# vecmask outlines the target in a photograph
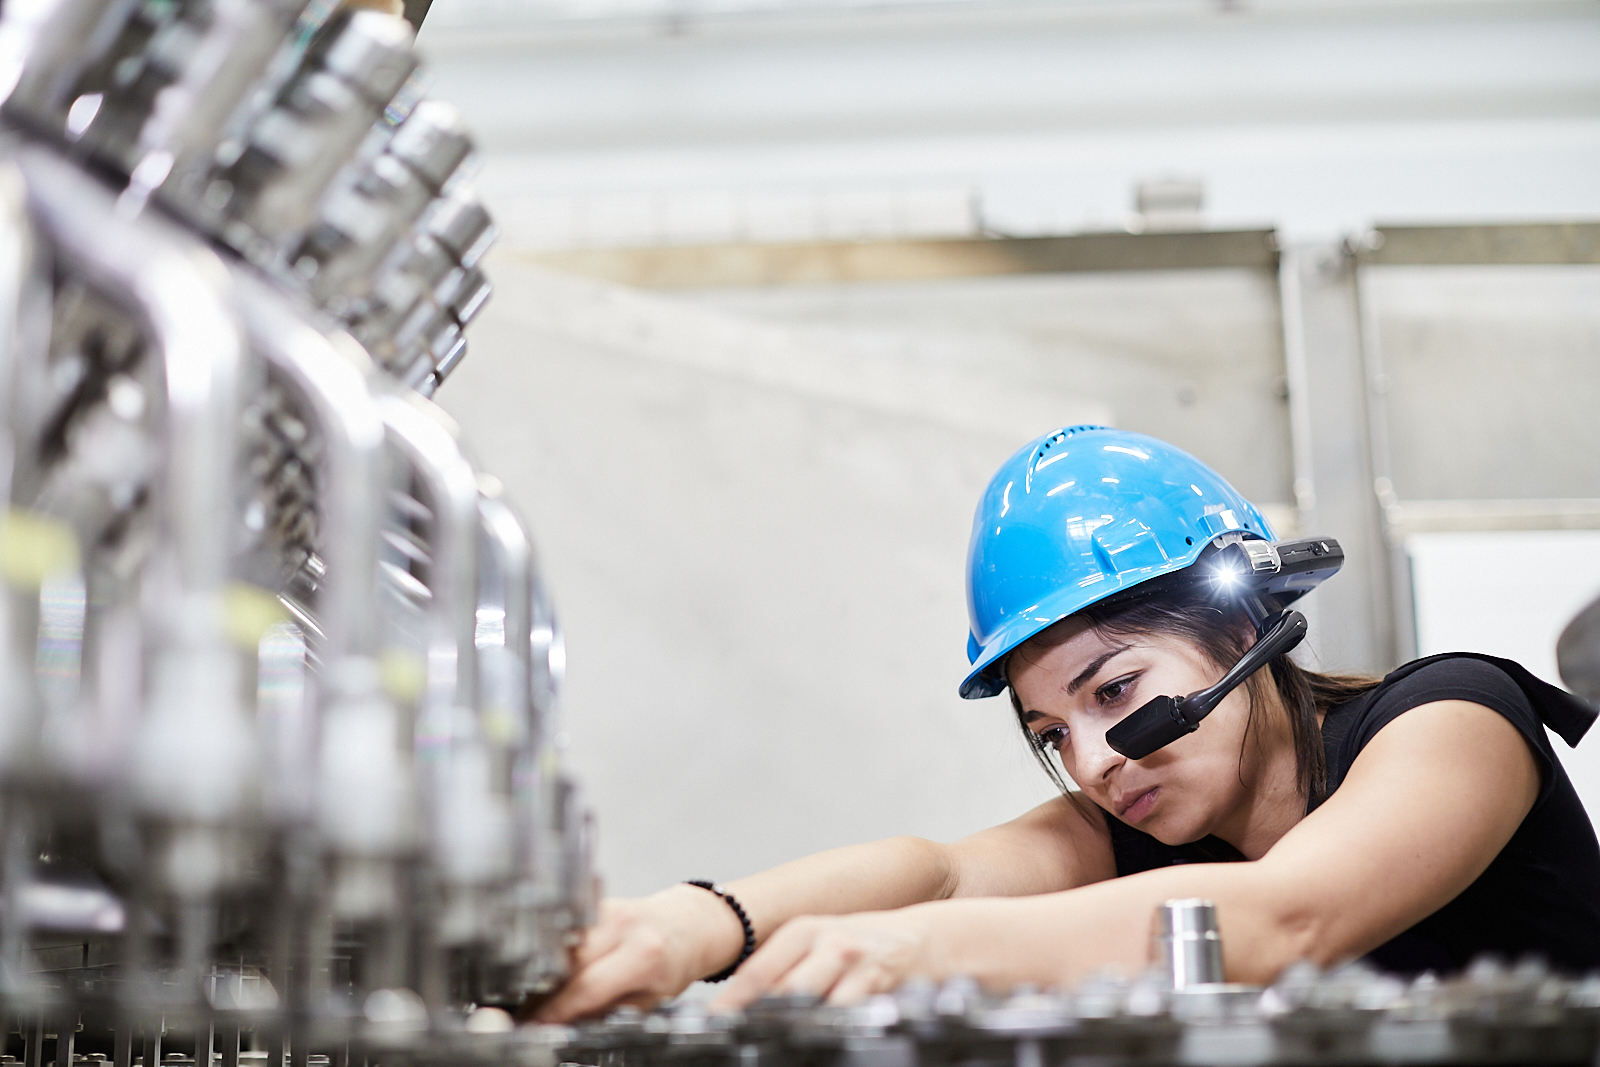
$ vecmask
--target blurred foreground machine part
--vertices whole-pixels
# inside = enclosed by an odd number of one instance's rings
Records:
[[[1557,642],[1557,663],[1562,680],[1572,692],[1593,704],[1600,705],[1600,599],[1596,599],[1579,612],[1565,627]]]
[[[628,1007],[577,1031],[561,1054],[570,1066],[611,1067],[942,1067],[1291,1067],[1301,1065],[1593,1064],[1600,1041],[1600,974],[1576,979],[1554,975],[1535,960],[1509,967],[1486,957],[1447,981],[1429,973],[1408,981],[1355,963],[1324,972],[1309,963],[1293,965],[1269,988],[1225,983],[1215,906],[1209,900],[1181,899],[1157,907],[1152,930],[1152,967],[1133,982],[1111,973],[1091,977],[1070,992],[1019,988],[1006,997],[987,993],[968,978],[937,984],[915,978],[896,991],[848,1008],[818,1005],[814,998],[767,998],[739,1014],[711,1016],[693,1002],[649,1016]]]
[[[1483,959],[1458,978],[1443,980],[1429,974],[1407,981],[1354,964],[1323,973],[1306,963],[1289,968],[1271,988],[1202,984],[1174,991],[1170,976],[1154,971],[1134,981],[1106,976],[1090,978],[1070,993],[1021,989],[1008,996],[988,995],[963,978],[938,985],[918,981],[854,1007],[836,1008],[790,998],[761,1001],[739,1016],[708,1016],[697,1004],[650,1016],[625,1008],[601,1024],[584,1027],[562,1054],[570,1063],[611,1067],[748,1067],[752,1064],[809,1067],[1098,1067],[1289,1067],[1299,1065],[1593,1064],[1600,1013],[1600,975],[1578,980],[1560,977],[1531,962],[1508,968]]]
[[[18,1061],[223,1064],[548,1063],[554,1039],[543,1030],[512,1031],[509,1010],[564,978],[567,946],[592,915],[591,826],[562,767],[555,721],[565,654],[528,535],[494,479],[473,466],[451,421],[426,399],[464,355],[463,331],[490,293],[479,263],[495,229],[469,187],[473,145],[453,107],[422,98],[410,25],[392,14],[304,0],[59,0],[5,6],[0,156],[0,471],[10,499],[0,514],[0,1008]]]

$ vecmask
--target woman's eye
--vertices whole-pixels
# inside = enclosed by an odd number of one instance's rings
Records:
[[[1107,682],[1096,690],[1096,698],[1102,705],[1113,704],[1128,694],[1139,676],[1137,672]]]
[[[1062,744],[1064,744],[1068,736],[1068,729],[1064,726],[1052,726],[1038,732],[1036,736],[1039,749],[1051,748],[1059,750]]]

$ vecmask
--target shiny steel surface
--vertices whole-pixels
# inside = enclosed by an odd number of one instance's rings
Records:
[[[230,510],[240,409],[239,364],[244,357],[242,336],[228,306],[224,267],[204,247],[176,231],[150,223],[138,226],[115,212],[113,199],[91,180],[42,152],[27,150],[18,158],[29,187],[34,218],[62,261],[113,296],[139,308],[155,359],[163,369],[169,452],[160,491],[170,543],[158,570],[166,578],[152,589],[149,625],[166,632],[154,656],[148,711],[135,740],[131,783],[142,808],[177,825],[161,861],[161,878],[179,895],[207,894],[221,885],[230,856],[221,826],[243,814],[255,769],[249,754],[250,727],[237,697],[237,669],[224,632],[224,590],[228,569],[226,540],[216,536],[216,518]],[[193,770],[175,778],[168,772],[174,759]]]
[[[490,291],[478,263],[495,230],[467,186],[471,140],[451,106],[422,99],[409,25],[391,15],[293,0],[63,0],[41,24],[3,29],[32,45],[0,116],[0,479],[9,499],[0,513],[0,1007],[22,1059],[38,1066],[49,1042],[61,1067],[101,1054],[116,1067],[186,1058],[287,1067],[337,1062],[549,1064],[551,1034],[506,1034],[504,1009],[561,980],[571,939],[593,914],[590,831],[554,741],[562,645],[525,528],[463,451],[447,418],[390,371],[432,388],[463,357],[463,328]]]

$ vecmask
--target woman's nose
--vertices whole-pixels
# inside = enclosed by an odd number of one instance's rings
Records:
[[[1073,731],[1072,749],[1074,768],[1070,769],[1071,776],[1081,786],[1104,781],[1114,769],[1122,764],[1127,758],[1110,747],[1105,738],[1105,724],[1092,721]]]

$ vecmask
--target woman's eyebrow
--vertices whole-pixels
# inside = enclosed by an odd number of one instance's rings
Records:
[[[1088,681],[1110,660],[1117,655],[1128,650],[1129,646],[1121,646],[1104,653],[1095,659],[1067,685],[1065,690],[1068,695],[1074,694],[1082,685]]]
[[[1023,718],[1024,723],[1032,723],[1040,719],[1045,717],[1045,713],[1038,711],[1024,711]]]

